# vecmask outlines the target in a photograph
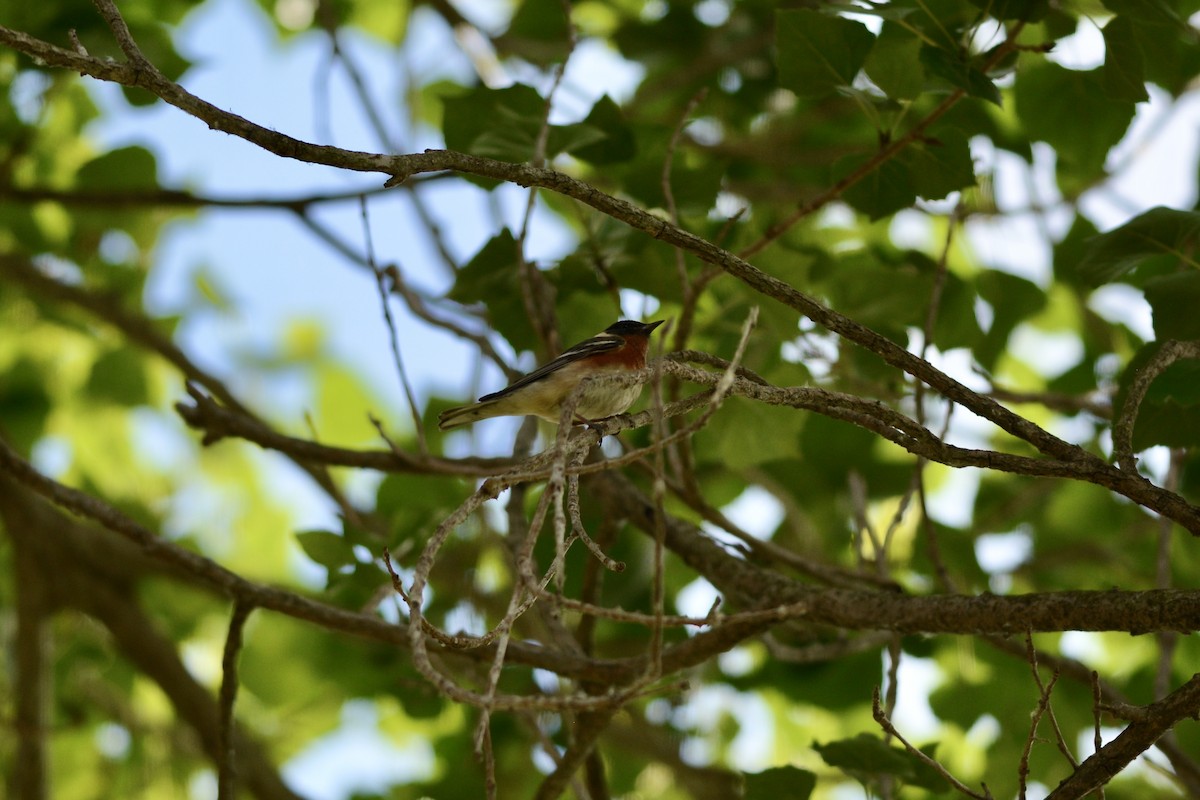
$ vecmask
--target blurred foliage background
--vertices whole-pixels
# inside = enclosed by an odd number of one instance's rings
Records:
[[[886,2],[263,0],[120,0],[118,7],[148,61],[182,85],[217,60],[241,80],[192,88],[202,99],[304,140],[387,154],[440,147],[511,163],[542,162],[722,246],[1091,454],[1113,460],[1114,423],[1133,394],[1138,413],[1129,435],[1143,475],[1192,504],[1199,494],[1200,378],[1194,349],[1166,359],[1164,342],[1199,340],[1196,1],[901,0]],[[954,445],[1033,457],[1036,451],[773,297],[572,198],[467,174],[429,173],[384,192],[383,177],[309,165],[287,167],[191,120],[180,134],[105,146],[105,124],[148,129],[186,116],[141,88],[120,89],[31,59],[6,35],[0,64],[0,438],[43,473],[239,576],[401,627],[407,614],[380,559],[386,546],[406,580],[424,543],[485,477],[530,446],[513,419],[443,435],[435,413],[490,390],[622,317],[671,320],[661,347],[732,358],[751,308],[760,314],[740,363],[775,387],[815,386],[890,405]],[[897,730],[975,792],[1043,797],[1090,755],[1099,714],[1107,742],[1128,720],[1096,709],[1091,670],[1109,706],[1152,704],[1190,678],[1200,654],[1193,636],[1163,630],[1037,633],[1040,675],[1021,636],[909,635],[789,621],[730,643],[598,719],[570,710],[496,712],[490,719],[491,768],[475,757],[479,711],[439,693],[414,667],[406,646],[261,609],[250,616],[238,662],[239,782],[254,797],[462,798],[543,796],[583,730],[599,725],[594,749],[566,774],[568,797],[920,797],[955,792],[940,772],[904,748],[871,717],[874,689]],[[1195,541],[1184,529],[1086,477],[1048,478],[930,463],[855,425],[818,413],[732,396],[704,426],[667,450],[660,496],[653,454],[622,470],[622,484],[737,562],[804,587],[929,596],[1190,588],[1200,574]],[[0,675],[10,701],[0,751],[12,797],[216,797],[219,708],[230,603],[213,585],[51,505],[0,472],[0,611],[9,653]],[[480,635],[502,620],[514,587],[513,555],[544,488],[537,482],[506,492],[452,529],[431,575],[424,616],[447,631]],[[655,606],[655,538],[612,501],[613,484],[582,481],[583,526],[626,571],[609,574],[578,544],[566,554],[561,592],[608,607],[650,614]],[[365,467],[223,435],[208,443],[176,413],[187,382],[261,428],[338,447],[410,454],[409,468]],[[84,0],[0,1],[0,27],[97,58],[125,59],[98,9]],[[1188,720],[1107,786],[1107,798],[1200,796],[1200,728]],[[652,625],[544,611],[521,617],[512,639],[534,649],[562,624],[583,657],[601,662],[649,653]],[[660,579],[667,612],[704,617],[724,578],[668,550]],[[181,33],[215,14],[254,27],[270,61],[307,51],[311,70],[264,76],[211,25],[206,46]],[[502,692],[549,697],[597,687],[514,658],[499,678]],[[177,242],[217,217],[250,220],[235,237],[180,255]],[[486,663],[439,654],[437,663],[465,687],[486,687]],[[656,441],[649,424],[606,441],[608,458]],[[181,175],[179,150],[237,181],[229,192],[200,168]],[[756,587],[743,584],[721,612],[748,610]],[[666,627],[665,647],[685,646],[697,626]],[[548,533],[533,554],[544,570],[556,556]],[[252,86],[262,93],[239,107],[221,96]],[[672,378],[661,389],[669,401],[695,389]],[[1033,734],[1029,717],[1048,696],[1052,710]],[[389,335],[378,291],[397,321]]]

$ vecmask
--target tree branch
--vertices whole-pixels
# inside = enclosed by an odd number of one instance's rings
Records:
[[[1186,718],[1197,718],[1200,713],[1200,673],[1165,698],[1145,707],[1145,717],[1132,722],[1113,740],[1080,764],[1076,770],[1047,796],[1047,800],[1065,800],[1082,797],[1110,780],[1136,758],[1147,750],[1177,723]]]
[[[923,381],[949,398],[1050,456],[1070,461],[1100,461],[1096,457],[1064,441],[986,397],[975,392],[877,332],[854,321],[716,245],[638,207],[552,169],[503,162],[446,150],[429,150],[419,154],[387,156],[307,143],[268,129],[199,99],[155,71],[120,65],[76,54],[0,25],[0,42],[48,63],[121,84],[145,88],[164,100],[219,130],[236,135],[282,157],[353,170],[391,174],[387,185],[396,185],[417,174],[450,170],[504,181],[527,187],[542,187],[580,201],[612,217],[718,267],[764,295],[783,303],[837,334],[879,355],[888,363]],[[116,13],[109,0],[97,0],[99,6]]]

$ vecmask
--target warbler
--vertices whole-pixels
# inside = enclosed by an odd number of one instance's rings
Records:
[[[518,379],[500,391],[480,397],[476,403],[442,412],[439,417],[439,429],[446,430],[492,417],[533,415],[555,423],[559,422],[562,405],[583,379],[590,376],[620,374],[636,371],[645,367],[649,336],[663,321],[644,323],[632,320],[620,320],[595,336],[571,347],[549,363]],[[630,407],[641,392],[641,385],[624,385],[609,381],[595,381],[584,388],[578,399],[574,414],[576,423],[587,423],[622,413]]]

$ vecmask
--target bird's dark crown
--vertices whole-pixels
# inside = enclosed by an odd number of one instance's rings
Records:
[[[643,323],[635,320],[620,320],[606,328],[604,333],[622,336],[627,335],[648,335],[657,327],[662,324],[662,320],[647,323]]]

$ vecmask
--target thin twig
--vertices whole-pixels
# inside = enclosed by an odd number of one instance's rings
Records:
[[[880,700],[880,693],[877,686],[873,692],[872,711],[873,717],[887,735],[896,739],[909,753],[934,770],[963,795],[979,800],[992,800],[992,794],[987,790],[986,783],[982,785],[984,792],[980,794],[972,790],[952,775],[943,765],[914,746],[897,730],[882,707]]]
[[[420,412],[417,402],[402,359],[397,328],[389,303],[389,292],[385,284],[384,273],[376,262],[366,199],[362,198],[360,202],[360,209],[368,264],[372,270],[375,277],[385,323],[389,333],[389,339],[395,367],[411,413],[419,453],[424,456],[428,454],[428,449]]]
[[[244,625],[255,606],[238,599],[234,604],[226,639],[222,662],[222,680],[219,697],[218,756],[218,800],[234,800],[237,795],[237,782],[235,740],[234,706],[238,689],[238,657],[242,646]]]

